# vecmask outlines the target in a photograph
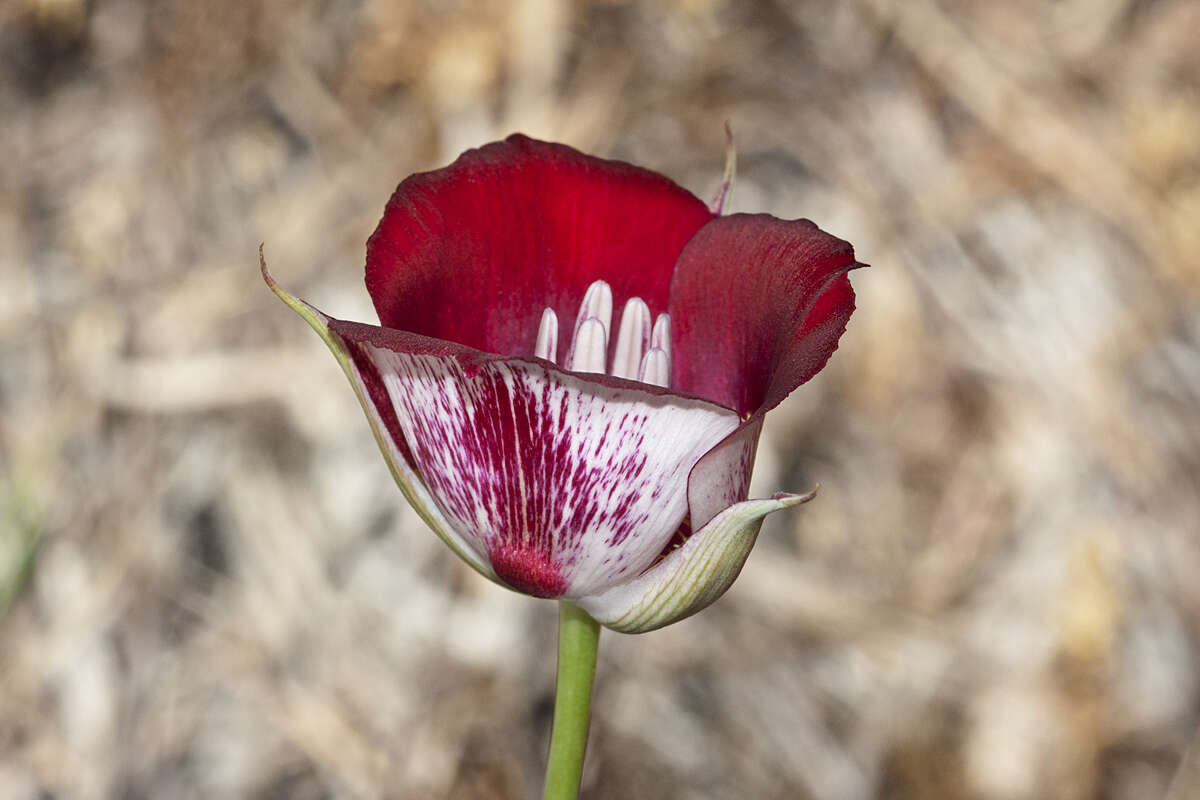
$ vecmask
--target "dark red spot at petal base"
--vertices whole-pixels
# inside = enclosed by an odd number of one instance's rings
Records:
[[[556,567],[547,561],[546,553],[501,545],[489,553],[492,566],[497,576],[508,586],[519,592],[537,597],[546,598],[561,597],[566,590],[567,582]]]

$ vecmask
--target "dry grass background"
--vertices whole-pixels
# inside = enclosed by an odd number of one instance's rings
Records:
[[[872,269],[854,275],[860,307],[830,367],[771,416],[756,475],[757,490],[823,488],[818,500],[771,523],[736,587],[708,613],[647,637],[603,636],[586,790],[587,798],[1115,799],[1200,798],[1200,769],[1178,770],[1200,719],[1200,5],[1193,0],[665,2],[522,0],[512,2],[8,0],[0,15],[0,798],[522,798],[538,793],[551,705],[555,608],[496,589],[456,562],[401,502],[344,378],[316,338],[260,284],[254,250],[262,240],[279,281],[339,317],[373,319],[360,279],[364,243],[397,180],[516,129],[661,170],[706,198],[720,181],[724,119],[737,129],[742,160],[733,208],[809,217],[853,243]]]

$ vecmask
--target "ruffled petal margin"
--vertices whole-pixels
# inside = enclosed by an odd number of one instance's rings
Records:
[[[806,502],[815,496],[815,491],[804,495],[776,494],[772,498],[740,502],[723,510],[674,550],[636,579],[601,593],[576,600],[579,606],[604,626],[623,633],[644,633],[681,620],[705,608],[724,594],[738,576],[755,542],[765,516],[775,511]]]

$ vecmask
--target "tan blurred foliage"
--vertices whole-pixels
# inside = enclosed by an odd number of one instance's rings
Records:
[[[552,689],[554,608],[489,586],[455,561],[402,504],[346,383],[316,338],[260,285],[254,253],[261,240],[280,282],[342,318],[373,319],[360,277],[364,242],[397,180],[516,129],[659,169],[706,198],[720,182],[725,119],[741,143],[734,208],[808,217],[857,245],[859,308],[830,367],[771,416],[756,473],[756,490],[824,488],[816,501],[769,525],[739,583],[713,610],[654,635],[604,636],[585,792],[589,798],[1141,799],[1166,794],[1200,718],[1200,353],[1200,5],[1192,0],[739,2],[711,0],[244,2],[11,0],[0,7],[0,798],[520,798],[538,793]],[[1171,797],[1200,798],[1200,754],[1194,752]]]

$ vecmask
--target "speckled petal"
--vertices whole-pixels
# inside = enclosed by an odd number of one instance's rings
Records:
[[[364,375],[342,337],[330,330],[331,319],[316,308],[281,289],[269,273],[260,247],[260,265],[263,277],[272,291],[310,325],[330,349],[345,372],[367,416],[378,445],[395,480],[407,500],[431,529],[461,558],[477,571],[495,582],[496,577],[481,548],[470,538],[462,536],[447,520],[413,467],[402,441],[398,441],[389,430],[389,425],[371,398],[368,383],[370,376]]]
[[[533,361],[509,358],[472,362],[452,356],[395,350],[364,341],[360,347],[374,365],[386,389],[415,467],[454,529],[486,552],[497,577],[517,591],[544,597],[574,597],[599,592],[640,574],[657,556],[678,527],[687,510],[687,478],[694,463],[740,425],[736,414],[702,400],[652,393],[630,382],[601,383]]]

